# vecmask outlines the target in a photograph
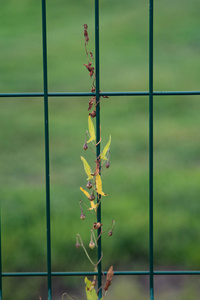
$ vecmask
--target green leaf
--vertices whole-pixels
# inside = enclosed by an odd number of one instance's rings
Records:
[[[87,180],[91,180],[93,178],[91,174],[91,172],[92,174],[91,169],[88,163],[85,158],[81,156],[81,159],[83,163],[84,167],[84,169],[88,177]]]
[[[106,194],[102,191],[102,182],[101,177],[98,173],[96,176],[96,189],[97,193],[103,196],[104,196],[108,195]]]
[[[88,127],[90,138],[87,142],[88,143],[92,141],[96,141],[95,130],[94,125],[92,121],[90,114],[88,117]]]
[[[93,286],[91,281],[87,279],[89,278],[85,277],[86,290],[86,294],[87,300],[98,300],[98,298],[95,288],[94,290],[94,286]]]
[[[100,156],[101,159],[106,160],[107,160],[106,155],[111,143],[111,135],[110,135],[108,143],[107,143],[102,152]]]

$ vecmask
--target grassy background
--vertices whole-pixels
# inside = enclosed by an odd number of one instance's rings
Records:
[[[156,269],[189,269],[196,270],[200,268],[199,215],[200,211],[199,200],[200,196],[199,183],[200,170],[199,117],[200,102],[199,96],[156,96],[154,102],[154,249]],[[1,159],[0,192],[2,207],[2,254],[3,272],[16,271],[46,271],[45,189],[44,151],[43,98],[0,98],[0,155]],[[110,170],[102,170],[103,190],[110,195],[102,201],[102,222],[106,227],[113,218],[117,221],[113,238],[105,236],[102,242],[104,253],[103,268],[107,269],[112,263],[115,270],[148,270],[148,97],[113,97],[101,103],[102,148],[112,134],[111,165]],[[80,233],[84,240],[89,244],[89,230],[93,217],[86,211],[87,218],[84,224],[80,221],[78,203],[82,196],[78,188],[85,185],[85,176],[80,159],[81,154],[93,165],[92,155],[82,149],[87,122],[87,98],[49,98],[50,133],[52,264],[52,271],[68,271],[93,270],[81,249],[75,251],[75,234]],[[102,91],[148,91],[148,2],[143,0],[127,1],[112,0],[108,1],[102,0],[100,4],[100,83]],[[167,1],[157,0],[155,4],[154,81],[154,90],[199,90],[200,51],[199,32],[200,21],[198,13],[200,5],[198,0]],[[65,91],[70,92],[90,91],[91,81],[83,65],[86,61],[84,49],[83,24],[89,24],[90,48],[94,52],[94,3],[90,0],[79,1],[47,0],[48,51],[48,85],[51,92]],[[14,0],[1,4],[0,19],[1,33],[0,92],[41,92],[43,88],[42,65],[41,1],[19,0],[17,6]],[[16,299],[37,299],[39,293],[46,299],[46,280],[41,278],[3,278],[4,299],[12,299],[14,294]],[[187,278],[178,276],[175,281],[165,278],[165,284],[158,278],[155,285],[156,297],[164,299],[197,299],[198,277]],[[110,299],[115,299],[120,292],[117,286],[125,286],[126,299],[147,299],[147,293],[143,291],[143,286],[148,287],[148,279],[117,278],[110,293]],[[53,297],[55,298],[79,282],[78,278],[64,279],[53,278]],[[73,293],[78,294],[81,290],[76,288]],[[92,257],[96,257],[96,253],[91,253]]]

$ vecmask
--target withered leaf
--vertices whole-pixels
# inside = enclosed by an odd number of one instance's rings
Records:
[[[83,64],[87,69],[89,72],[90,77],[92,77],[94,73],[94,67],[91,67],[92,63],[90,61],[89,64]],[[89,42],[89,38],[87,37],[86,36],[85,40],[88,38],[87,42],[88,40]]]
[[[94,59],[93,55],[91,51],[89,51],[91,58]]]
[[[90,113],[88,114],[93,118],[97,117],[96,116],[96,110],[94,110]]]
[[[83,64],[86,68],[87,69],[89,70],[87,71],[91,71],[92,66],[91,68],[91,63],[87,64]]]
[[[112,279],[114,275],[113,268],[113,266],[111,266],[108,271],[106,278],[106,283],[104,289],[106,292],[111,284]]]
[[[97,229],[101,227],[102,225],[104,225],[99,222],[94,222],[93,227],[93,229]]]
[[[90,99],[89,104],[88,111],[91,110],[92,107],[94,102],[95,102],[96,98],[96,96],[95,96]]]
[[[86,29],[84,29],[84,35],[85,37],[88,36],[88,33]]]
[[[109,97],[105,95],[106,96],[101,96],[104,98],[109,98]],[[100,89],[100,94],[102,92]]]
[[[93,174],[90,175],[95,176],[98,174],[99,174],[100,164],[100,159],[96,159],[95,162],[96,162],[95,171]]]

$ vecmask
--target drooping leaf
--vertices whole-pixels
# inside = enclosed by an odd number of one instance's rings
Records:
[[[107,143],[102,152],[100,156],[101,159],[106,160],[107,160],[106,155],[111,143],[111,135],[110,135],[108,143]]]
[[[106,292],[111,284],[112,279],[114,275],[113,268],[113,266],[111,266],[108,271],[106,278],[106,283],[104,289]]]
[[[92,107],[96,99],[96,96],[95,96],[91,98],[89,102],[88,112],[90,110],[91,110]]]
[[[93,210],[94,208],[95,212],[97,211],[98,203],[96,204],[93,203],[95,202],[91,200],[91,195],[85,190],[84,190],[81,186],[80,189],[86,196],[90,201],[91,207],[90,206],[89,210]]]
[[[88,163],[85,158],[81,156],[81,159],[83,163],[84,167],[84,169],[88,177],[87,180],[91,180],[93,178],[91,174],[91,172],[92,174],[91,169]]]
[[[85,277],[85,282],[86,286],[85,291],[86,289],[86,294],[87,300],[97,300],[98,298],[96,291],[94,288],[94,286],[90,280],[89,281],[87,277]]]
[[[80,190],[85,194],[88,199],[90,199],[90,194],[85,190],[81,187],[80,186]]]
[[[92,283],[86,276],[85,279],[86,288],[89,288],[90,290],[91,283]]]
[[[106,194],[102,191],[102,182],[101,177],[98,173],[96,176],[96,189],[97,193],[103,196],[104,196],[108,195]]]
[[[91,207],[92,208],[89,208],[89,210],[93,210],[94,209],[96,213],[97,209],[97,208],[99,204],[97,203],[98,204],[94,204],[94,201],[90,201]]]
[[[87,142],[88,143],[92,141],[96,141],[95,130],[94,125],[92,121],[90,114],[88,117],[88,127],[90,138]]]

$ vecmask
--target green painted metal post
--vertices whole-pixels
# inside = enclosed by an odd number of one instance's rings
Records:
[[[149,0],[149,257],[149,262],[150,276],[149,274],[150,280],[150,299],[153,300],[154,298],[154,279],[153,256],[153,0]]]
[[[45,157],[46,179],[46,218],[47,240],[47,256],[48,290],[48,300],[51,300],[52,293],[51,284],[51,240],[50,219],[50,176],[49,155],[49,134],[48,101],[48,89],[47,68],[47,47],[46,26],[46,1],[42,0],[42,22],[43,44],[43,73],[44,95],[44,119],[45,125],[44,123],[45,131]]]
[[[96,110],[96,143],[98,143],[97,147],[96,148],[96,152],[97,158],[99,157],[100,153],[100,142],[99,144],[100,138],[100,111],[99,94],[100,86],[99,65],[99,0],[95,0],[95,60],[96,80],[96,100],[98,104],[97,103]],[[102,265],[101,260],[98,265],[98,287],[99,291],[98,298],[101,299],[102,297],[102,287],[101,289],[102,283]],[[97,252],[98,257],[98,261],[100,260],[101,256],[101,236],[98,241],[98,254]],[[97,222],[101,222],[101,204],[100,204],[97,211]],[[99,228],[97,233],[99,237],[100,232],[101,234],[101,229]],[[99,197],[99,202],[100,198],[100,194],[96,196]]]
[[[1,240],[1,198],[0,200],[0,300],[2,300],[2,255]]]

